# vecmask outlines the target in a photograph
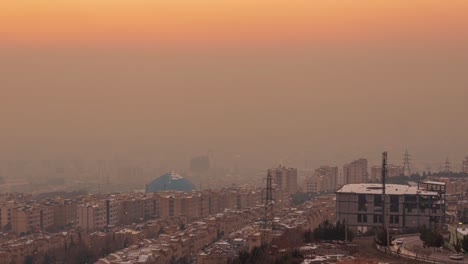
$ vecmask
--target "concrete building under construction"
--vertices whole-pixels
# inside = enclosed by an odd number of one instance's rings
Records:
[[[349,228],[355,231],[359,231],[364,232],[375,227],[381,227],[385,216],[390,229],[397,230],[401,233],[414,231],[420,226],[424,225],[439,228],[444,220],[445,204],[445,183],[441,182],[424,182],[418,187],[393,184],[386,184],[385,193],[385,202],[382,193],[382,184],[350,184],[344,185],[341,189],[336,192],[336,212],[337,220],[341,221],[345,220]],[[383,215],[384,201],[387,214]]]

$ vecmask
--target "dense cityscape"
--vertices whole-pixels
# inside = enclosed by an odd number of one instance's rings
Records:
[[[459,247],[468,237],[464,224],[468,222],[468,157],[461,162],[463,171],[453,172],[447,160],[443,171],[411,174],[411,161],[407,152],[401,165],[384,165],[368,167],[367,159],[361,158],[346,164],[340,169],[336,166],[321,166],[315,170],[302,170],[303,178],[300,170],[282,165],[264,171],[265,178],[259,180],[257,186],[246,184],[230,184],[217,188],[200,188],[176,172],[171,171],[150,181],[140,190],[121,192],[92,192],[96,189],[78,189],[85,187],[76,181],[76,186],[70,185],[64,178],[56,179],[56,189],[39,193],[22,193],[27,184],[20,184],[3,177],[0,214],[1,232],[0,263],[199,263],[230,263],[246,252],[280,242],[282,253],[300,249],[305,251],[299,254],[304,262],[321,260],[317,256],[326,256],[321,261],[326,263],[353,255],[357,249],[350,243],[347,248],[340,247],[338,255],[320,253],[316,244],[307,243],[302,233],[318,229],[325,221],[346,223],[347,236],[367,237],[387,225],[393,236],[418,233],[421,226],[439,231],[453,248]],[[204,175],[210,176],[212,172],[210,157],[206,155],[193,158],[190,163],[191,173],[202,175],[191,179],[202,181]],[[382,192],[383,171],[386,175],[386,197]],[[238,171],[235,177],[242,178],[242,172]],[[284,241],[284,237],[293,236],[297,236]],[[73,192],[67,188],[77,188]]]

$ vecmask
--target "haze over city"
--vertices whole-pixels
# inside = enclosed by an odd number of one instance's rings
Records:
[[[223,162],[238,154],[246,166],[268,166],[290,159],[291,165],[303,167],[306,159],[311,166],[328,162],[340,164],[354,158],[365,157],[377,162],[381,149],[387,149],[395,163],[401,161],[404,150],[409,148],[415,159],[436,169],[448,157],[457,162],[465,156],[468,143],[464,118],[468,111],[465,101],[468,95],[467,58],[467,4],[463,1],[397,1],[377,3],[370,1],[345,1],[339,4],[327,1],[188,1],[70,1],[6,1],[1,4],[1,110],[2,128],[0,134],[3,159],[76,157],[147,156],[176,167],[186,163],[190,156],[212,150]]]
[[[0,2],[0,264],[23,263],[169,264],[258,263],[370,263],[413,263],[421,257],[432,263],[460,261],[468,250],[468,124],[468,1],[402,0],[383,1],[361,0],[75,0],[12,0]]]

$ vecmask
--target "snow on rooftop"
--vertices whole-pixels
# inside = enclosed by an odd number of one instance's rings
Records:
[[[424,182],[420,182],[426,184],[441,185],[446,185],[446,183],[444,182],[430,181],[422,181]]]
[[[458,233],[462,234],[463,236],[467,236],[468,234],[468,228],[462,227],[464,228],[457,228]]]
[[[347,193],[368,194],[382,194],[382,184],[373,184],[363,183],[361,184],[350,184],[344,185],[341,189],[336,192],[339,193]],[[437,192],[433,192],[420,190],[416,187],[406,185],[394,184],[386,184],[386,194],[391,195],[417,194],[426,195],[437,195]]]
[[[171,180],[180,180],[184,178],[178,174],[174,171],[171,171],[170,174]]]

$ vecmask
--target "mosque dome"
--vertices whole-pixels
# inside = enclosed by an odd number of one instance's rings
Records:
[[[146,187],[146,192],[157,192],[169,190],[182,191],[190,191],[195,189],[194,185],[189,181],[184,178],[178,174],[172,171],[165,174],[155,179],[149,183]]]

